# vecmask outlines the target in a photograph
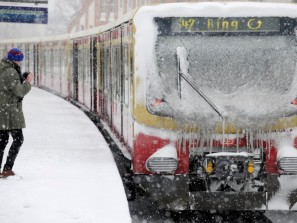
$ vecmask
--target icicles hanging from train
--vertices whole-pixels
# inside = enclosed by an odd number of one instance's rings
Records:
[[[294,144],[294,140],[297,141],[297,130],[288,128],[287,130],[279,131],[275,131],[272,127],[264,129],[256,129],[248,128],[244,129],[236,128],[231,132],[226,130],[218,132],[218,129],[203,128],[199,128],[199,122],[196,125],[192,124],[190,130],[179,131],[176,136],[176,139],[178,143],[178,147],[184,151],[188,150],[193,155],[201,155],[204,153],[227,152],[234,152],[238,153],[242,152],[246,152],[253,155],[256,159],[263,159],[263,154],[266,153],[267,157],[270,158],[272,149],[280,151],[284,150],[288,151],[287,147],[293,148]]]

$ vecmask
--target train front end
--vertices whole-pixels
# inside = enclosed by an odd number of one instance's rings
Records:
[[[166,208],[174,210],[266,210],[271,209],[296,210],[297,170],[297,149],[294,143],[297,132],[297,107],[292,102],[297,95],[296,69],[297,61],[296,20],[297,6],[283,4],[213,3],[198,3],[196,4],[176,4],[145,7],[139,10],[134,19],[135,31],[135,65],[134,88],[134,108],[133,113],[135,120],[134,129],[133,162],[134,180],[145,188],[151,196]]]

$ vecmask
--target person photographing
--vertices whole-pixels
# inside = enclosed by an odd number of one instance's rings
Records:
[[[22,129],[25,128],[25,121],[22,106],[22,101],[24,97],[31,89],[31,83],[33,80],[33,74],[29,72],[22,74],[20,65],[24,57],[24,55],[19,48],[12,48],[8,53],[6,57],[1,60],[0,65],[0,178],[4,178],[15,175],[15,174],[12,170],[15,160],[24,141]],[[2,171],[2,162],[5,149],[9,141],[9,135],[12,135],[13,141],[9,150],[7,158]]]

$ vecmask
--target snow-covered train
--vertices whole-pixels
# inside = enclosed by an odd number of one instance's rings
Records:
[[[142,186],[150,196],[158,201],[160,205],[171,210],[297,210],[297,107],[295,99],[297,95],[297,5],[274,3],[175,3],[140,7],[112,23],[77,34],[24,40],[6,40],[0,42],[0,48],[3,57],[11,47],[19,47],[26,53],[23,69],[35,72],[35,85],[49,89],[62,96],[79,104],[102,121],[117,141],[123,154],[129,162],[134,183]]]

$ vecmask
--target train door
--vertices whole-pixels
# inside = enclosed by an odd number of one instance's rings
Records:
[[[92,91],[92,85],[93,79],[91,69],[91,57],[92,55],[90,54],[92,50],[91,47],[91,41],[92,41],[91,37],[85,37],[81,39],[82,43],[79,49],[80,50],[79,65],[79,75],[81,75],[81,78],[79,79],[80,85],[79,85],[82,90],[82,97],[80,101],[81,103],[91,110],[92,110],[92,102],[93,98]]]
[[[124,113],[123,115],[124,101],[124,79],[123,64],[123,30],[124,30],[122,26],[119,29],[120,35],[119,33],[120,41],[120,46],[119,51],[120,49],[119,56],[119,70],[120,88],[120,92],[119,90],[120,96],[120,126],[121,124],[120,135],[123,140],[123,119]]]
[[[63,41],[59,41],[58,58],[58,74],[57,72],[58,78],[59,92],[62,96],[63,92],[63,80],[62,78],[64,73],[63,66],[64,68],[63,53],[64,43]]]
[[[122,56],[121,27],[118,27],[112,31],[111,59],[112,61],[111,66],[111,70],[112,92],[112,108],[111,106],[112,114],[112,126],[114,131],[121,137],[123,136],[123,89],[122,66]]]
[[[112,126],[113,120],[113,116],[112,109],[113,111],[112,98],[113,93],[112,82],[111,64],[112,58],[111,39],[109,35],[109,43],[107,47],[108,47],[106,57],[107,55],[107,70],[106,74],[107,82],[107,114],[110,126]]]
[[[109,96],[110,116],[110,127],[111,125],[113,132],[115,129],[115,123],[114,118],[117,118],[115,111],[116,105],[116,80],[117,82],[116,75],[116,60],[117,50],[115,42],[116,34],[115,30],[113,30],[112,29],[111,34],[110,57],[110,71],[108,77],[109,75],[109,85],[110,91]]]
[[[48,45],[48,51],[50,55],[48,58],[50,62],[49,64],[50,76],[49,87],[50,89],[54,89],[55,90],[54,86],[55,70],[55,53],[56,49],[53,47],[57,47],[52,44],[54,43],[49,42]]]
[[[101,34],[100,41],[100,88],[99,92],[100,96],[100,114],[103,119],[107,121],[110,126],[112,126],[113,120],[112,108],[113,108],[112,102],[113,102],[112,98],[113,92],[112,82],[111,69],[111,36],[111,32],[108,32]]]
[[[78,43],[76,42],[74,42],[73,47],[73,52],[72,50],[73,56],[73,65],[72,63],[73,69],[73,99],[76,101],[78,101]]]
[[[102,60],[104,64],[104,69],[103,73],[104,73],[103,77],[104,81],[104,87],[103,92],[104,102],[103,106],[104,117],[107,121],[110,126],[112,126],[112,117],[113,119],[112,110],[112,97],[113,91],[112,87],[111,68],[111,37],[110,32],[108,32],[104,34],[104,55]]]
[[[109,97],[110,91],[109,82],[110,76],[109,78],[110,66],[110,33],[108,32],[100,35],[100,86],[99,95],[100,111],[100,115],[104,120],[109,122],[110,118],[109,111],[110,106],[109,105],[109,101],[110,95]]]
[[[91,111],[94,111],[92,112],[97,113],[97,73],[97,43],[98,39],[97,36],[93,36],[95,37],[91,37],[90,42],[90,56],[91,54],[90,61],[90,65],[91,85],[90,89],[91,101]]]
[[[132,32],[132,23],[127,23],[122,26],[122,45],[121,43],[122,49],[122,77],[121,75],[122,81],[122,121],[123,137],[124,141],[127,146],[133,146],[133,120],[131,112],[132,112],[131,94],[132,92],[132,82],[133,60],[133,56],[132,58],[133,53]]]
[[[98,109],[100,117],[104,119],[106,115],[106,111],[105,100],[106,102],[105,95],[105,90],[106,86],[105,81],[106,77],[105,72],[105,65],[106,63],[104,59],[102,58],[105,58],[105,42],[104,40],[105,34],[100,34],[99,43],[99,50],[100,54],[99,64],[100,72],[99,89],[99,98]]]

